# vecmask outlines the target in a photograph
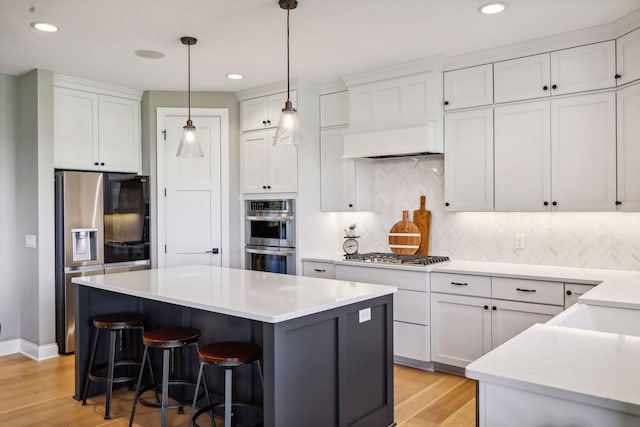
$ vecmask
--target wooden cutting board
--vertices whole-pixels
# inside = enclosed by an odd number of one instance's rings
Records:
[[[400,254],[415,254],[420,245],[421,236],[420,231],[417,226],[408,220],[408,210],[403,210],[403,219],[395,224],[394,224],[389,233],[388,242],[392,252]]]
[[[429,255],[430,230],[431,216],[431,211],[426,210],[426,196],[422,195],[420,198],[420,208],[413,211],[413,222],[419,229],[421,236],[420,245],[416,253],[422,255]]]

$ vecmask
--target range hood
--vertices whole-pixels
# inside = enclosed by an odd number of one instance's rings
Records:
[[[442,134],[438,121],[430,121],[427,125],[412,127],[349,133],[344,136],[344,144],[343,159],[356,158],[374,158],[407,157],[444,153]]]

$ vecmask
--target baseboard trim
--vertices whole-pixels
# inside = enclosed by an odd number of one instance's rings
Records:
[[[55,343],[39,346],[31,342],[21,339],[15,339],[11,340],[0,342],[0,356],[18,353],[20,353],[36,361],[40,361],[56,357],[58,357],[58,347]]]

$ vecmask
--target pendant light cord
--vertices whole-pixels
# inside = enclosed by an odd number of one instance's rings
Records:
[[[188,117],[189,121],[191,120],[190,113],[190,66],[190,54],[191,44],[189,44],[188,47]]]
[[[287,100],[290,101],[290,72],[289,45],[289,19],[290,9],[287,9]]]

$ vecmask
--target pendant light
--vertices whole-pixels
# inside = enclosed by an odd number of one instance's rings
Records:
[[[196,44],[197,38],[185,36],[180,39],[183,44],[188,46],[188,119],[185,126],[183,128],[183,133],[181,138],[179,144],[176,156],[179,157],[204,157],[203,151],[197,135],[196,128],[193,124],[190,114],[190,101],[191,97],[190,88],[190,52],[191,46]]]
[[[293,106],[290,100],[290,72],[289,49],[289,14],[291,9],[295,9],[298,4],[298,0],[279,0],[280,8],[287,10],[287,98],[279,120],[273,145],[298,145],[302,144],[302,138],[299,118],[296,110]]]

